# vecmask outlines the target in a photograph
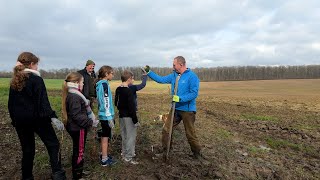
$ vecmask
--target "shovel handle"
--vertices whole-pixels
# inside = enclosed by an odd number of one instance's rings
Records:
[[[169,158],[169,154],[172,135],[173,125],[173,121],[175,112],[175,108],[176,102],[172,102],[171,118],[170,120],[169,135],[167,144],[166,155],[166,160],[170,159]],[[178,82],[181,76],[180,73],[176,78],[175,82],[174,91],[174,95],[177,95],[178,86]]]

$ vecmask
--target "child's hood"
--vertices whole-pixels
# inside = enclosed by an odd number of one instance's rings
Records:
[[[99,80],[96,84],[97,88],[98,87],[101,85],[103,84],[101,83],[107,83],[109,85],[108,81],[106,80]]]

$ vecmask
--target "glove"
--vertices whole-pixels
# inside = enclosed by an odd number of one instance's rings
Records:
[[[108,124],[111,129],[114,128],[115,125],[114,124],[113,120],[108,120]]]
[[[143,75],[146,75],[147,73],[144,67],[141,67],[141,68]]]
[[[99,120],[93,120],[92,127],[96,127],[95,128],[98,126],[99,122]]]
[[[64,130],[64,125],[59,119],[55,118],[51,118],[52,123],[53,123],[58,130]]]
[[[180,100],[179,96],[175,95],[173,95],[173,97],[172,101],[175,102],[179,102]]]
[[[140,127],[140,123],[138,122],[135,124],[133,125],[136,127]]]
[[[150,72],[150,67],[151,66],[147,65],[144,67],[145,72],[148,73]]]

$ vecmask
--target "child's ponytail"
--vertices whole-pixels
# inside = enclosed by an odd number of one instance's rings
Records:
[[[24,52],[19,55],[17,60],[16,65],[13,70],[13,75],[12,79],[10,83],[10,87],[15,90],[17,91],[21,91],[24,87],[25,85],[25,81],[28,79],[29,75],[29,74],[24,72],[24,69],[29,67],[31,64],[32,63],[37,63],[39,62],[39,58],[30,52]]]

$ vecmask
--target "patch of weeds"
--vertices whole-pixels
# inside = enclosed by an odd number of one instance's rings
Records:
[[[219,129],[216,130],[215,135],[220,138],[225,139],[227,139],[231,137],[232,135],[232,133],[224,129],[219,128]]]
[[[270,137],[267,137],[266,140],[267,144],[272,148],[277,149],[285,148],[289,148],[296,151],[301,151],[311,156],[317,156],[317,152],[313,147],[309,146],[305,146],[302,144],[297,144],[290,142],[286,140],[280,139],[274,139]]]
[[[47,169],[49,166],[50,168],[49,157],[46,151],[43,153],[36,153],[34,161],[36,169]]]
[[[9,89],[8,88],[0,87],[0,103],[6,105],[7,105],[9,93]]]
[[[272,148],[276,149],[285,148],[290,148],[294,150],[299,150],[300,148],[301,147],[297,144],[292,143],[286,140],[278,139],[274,139],[270,137],[267,137],[266,140],[267,144]]]
[[[297,179],[310,179],[307,177],[313,176],[309,173],[311,172],[301,167],[297,166],[293,169],[294,173],[295,171],[297,175],[296,176]],[[314,179],[316,179],[315,176]]]
[[[314,147],[306,146],[304,147],[303,148],[305,153],[310,156],[316,158],[320,158],[319,153]]]
[[[269,152],[267,150],[259,148],[260,147],[250,146],[249,145],[248,150],[250,153],[250,154],[255,155],[260,155],[264,153]]]
[[[270,116],[255,115],[251,114],[242,114],[242,117],[248,120],[257,121],[271,121],[273,122],[278,121],[278,118]]]
[[[313,130],[320,129],[320,125],[312,124],[314,125],[301,124],[294,127],[297,129],[302,130],[309,130],[309,131]]]
[[[254,146],[250,146],[249,148],[248,146],[248,149],[250,152],[255,154],[263,151],[263,150]]]

